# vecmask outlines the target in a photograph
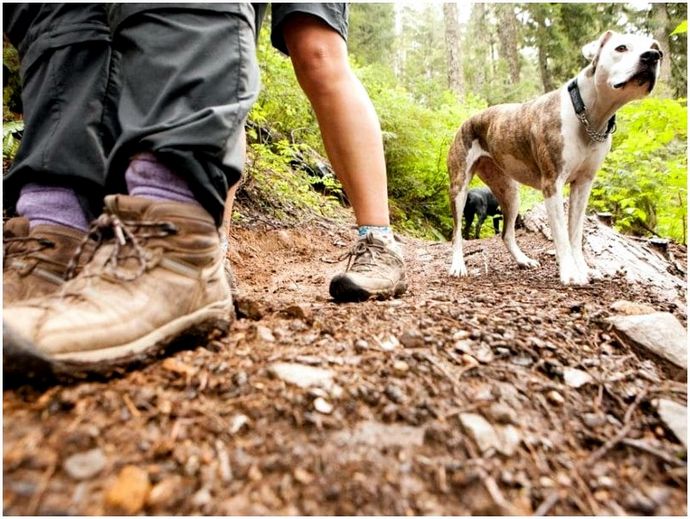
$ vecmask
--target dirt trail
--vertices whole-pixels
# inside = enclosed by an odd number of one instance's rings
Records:
[[[100,514],[120,511],[165,514],[532,514],[636,514],[687,515],[687,468],[684,448],[660,420],[652,401],[661,397],[686,403],[686,383],[668,379],[660,368],[619,341],[603,322],[616,299],[644,302],[686,321],[685,309],[661,303],[643,289],[618,280],[601,280],[586,288],[560,287],[550,243],[534,233],[517,237],[526,252],[541,261],[542,267],[529,271],[516,270],[498,238],[469,242],[466,248],[472,278],[457,280],[446,277],[449,245],[405,239],[410,291],[398,300],[335,305],[327,295],[327,281],[342,265],[335,262],[352,241],[352,229],[316,225],[298,229],[240,228],[233,231],[231,255],[239,285],[241,317],[228,338],[171,357],[107,382],[91,381],[39,391],[27,387],[4,392],[4,510],[6,514]],[[286,381],[283,362],[319,369],[293,374],[304,385],[308,376],[322,377],[320,384],[304,388]],[[576,389],[563,382],[566,367],[589,373],[591,381]]]

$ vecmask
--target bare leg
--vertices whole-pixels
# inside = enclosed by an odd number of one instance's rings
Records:
[[[348,66],[346,43],[339,34],[316,18],[309,15],[296,13],[290,16],[283,25],[285,39],[297,78],[315,111],[328,157],[352,205],[358,225],[388,226],[389,222],[387,182],[383,145],[379,122],[374,108],[364,88]]]

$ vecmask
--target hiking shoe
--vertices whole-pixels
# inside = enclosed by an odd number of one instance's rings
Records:
[[[404,261],[400,253],[395,250],[383,240],[369,233],[357,241],[356,245],[343,258],[348,257],[348,264],[345,272],[337,275],[331,280],[329,291],[334,299],[342,301],[363,301],[373,296],[383,299],[401,295],[406,289]]]
[[[3,226],[3,306],[31,298],[43,296],[56,292],[64,282],[68,264],[86,233],[63,226],[51,225],[39,225],[29,230],[29,220],[20,216],[6,221]]]
[[[95,244],[89,252],[87,262],[78,274],[54,294],[11,305],[4,311],[4,320],[22,337],[32,343],[39,352],[61,365],[64,371],[83,372],[106,372],[115,367],[145,360],[167,349],[180,338],[189,336],[204,337],[214,328],[227,333],[233,308],[219,243],[219,233],[211,216],[202,208],[192,204],[118,195],[105,197],[106,210],[94,223],[88,234]],[[84,254],[84,250],[77,250],[77,258]]]

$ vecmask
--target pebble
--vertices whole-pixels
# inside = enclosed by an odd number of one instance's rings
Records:
[[[229,432],[233,435],[238,433],[242,428],[248,424],[249,419],[246,415],[242,414],[238,414],[233,416],[230,423]]]
[[[567,367],[563,371],[564,381],[569,387],[578,388],[588,383],[592,382],[592,377],[585,371],[573,368]]]
[[[321,368],[295,363],[276,363],[269,366],[269,370],[273,375],[282,380],[289,383],[303,388],[307,388],[316,386],[326,389],[330,389],[333,384],[334,372]]]
[[[406,361],[398,360],[394,362],[393,366],[393,370],[396,375],[400,376],[404,376],[409,370],[409,366]]]
[[[587,413],[582,416],[582,422],[588,427],[592,429],[597,428],[605,424],[607,421],[605,416],[594,413]]]
[[[485,418],[478,414],[474,413],[460,413],[459,418],[463,428],[467,431],[477,444],[480,450],[483,452],[491,448],[495,448],[501,443],[495,429]]]
[[[312,314],[309,308],[306,305],[294,304],[284,308],[283,312],[286,316],[300,319],[305,320],[312,320]]]
[[[562,405],[565,401],[565,400],[561,394],[554,390],[548,392],[546,396],[549,401],[553,404],[558,405]]]
[[[324,414],[331,414],[334,408],[332,404],[331,404],[322,397],[318,397],[313,401],[314,409],[318,412]]]
[[[390,384],[385,388],[385,393],[388,398],[392,401],[399,404],[405,402],[405,395],[401,388],[396,385]]]
[[[625,300],[617,300],[611,305],[611,309],[616,312],[623,315],[641,315],[650,314],[656,312],[655,308],[649,305],[641,303],[637,303]]]
[[[166,370],[180,375],[189,376],[193,376],[197,371],[197,369],[173,357],[169,357],[162,362],[162,368]]]
[[[114,484],[106,491],[105,498],[106,505],[110,508],[123,512],[124,514],[131,515],[139,513],[144,506],[151,490],[151,486],[147,472],[139,467],[131,465],[126,465],[120,472]]]
[[[256,334],[257,338],[265,342],[275,342],[275,337],[273,333],[269,328],[265,326],[260,325],[256,327]]]
[[[508,424],[516,424],[518,420],[518,416],[515,410],[507,404],[500,402],[496,402],[490,405],[486,413],[490,416],[488,417],[499,423]]]
[[[182,484],[182,478],[177,475],[164,479],[158,483],[151,489],[146,502],[147,505],[154,508],[164,508],[172,505],[177,501]]]
[[[192,504],[197,507],[203,507],[211,503],[212,498],[209,488],[203,487],[195,493],[192,497]]]
[[[64,469],[71,478],[78,480],[82,480],[91,478],[103,470],[107,462],[107,460],[103,452],[99,447],[85,452],[75,454],[66,459],[63,464]]]
[[[369,344],[366,340],[360,339],[359,339],[355,341],[354,346],[356,351],[360,353],[369,349]]]
[[[376,339],[378,343],[380,348],[385,351],[391,351],[397,348],[400,344],[399,339],[391,335],[382,339]]]
[[[425,428],[420,427],[416,427],[394,423],[390,424],[385,424],[371,420],[356,423],[352,429],[340,431],[334,434],[333,438],[336,444],[341,445],[369,445],[377,448],[399,446],[407,447],[423,445]]]
[[[424,338],[419,332],[415,331],[407,331],[400,337],[399,342],[406,348],[420,348],[424,347]]]
[[[527,355],[518,355],[511,358],[511,363],[518,366],[524,367],[528,367],[533,364],[533,361],[531,357]]]
[[[491,348],[488,344],[482,342],[475,348],[472,354],[479,362],[484,364],[492,362],[494,359],[494,354]]]
[[[687,450],[687,407],[671,400],[665,399],[659,399],[654,402],[659,416],[666,425],[682,443]]]

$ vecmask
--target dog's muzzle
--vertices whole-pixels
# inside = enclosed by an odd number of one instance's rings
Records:
[[[621,88],[634,81],[635,81],[639,87],[648,82],[648,93],[651,92],[655,85],[657,77],[657,71],[659,63],[663,56],[663,53],[658,50],[652,49],[645,52],[640,55],[640,66],[637,72],[627,80],[613,85],[616,89]]]

